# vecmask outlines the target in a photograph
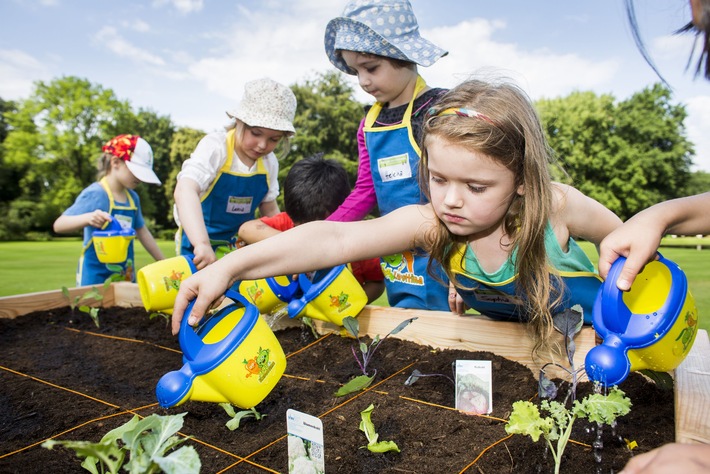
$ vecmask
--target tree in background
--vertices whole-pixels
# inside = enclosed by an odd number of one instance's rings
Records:
[[[343,76],[337,70],[326,73],[318,74],[315,79],[305,81],[302,85],[296,84],[291,86],[298,103],[294,124],[297,133],[291,141],[293,150],[280,164],[280,180],[284,179],[293,163],[303,158],[322,151],[327,157],[338,160],[346,169],[354,186],[358,166],[357,135],[358,126],[364,115],[363,105],[354,100],[354,89],[343,80]]]
[[[619,103],[610,95],[598,96],[591,92],[575,92],[564,98],[548,99],[536,102],[551,145],[573,184],[586,194],[601,202],[624,219],[655,203],[683,195],[688,183],[694,150],[686,135],[684,121],[687,115],[684,106],[671,104],[671,91],[662,85],[656,84]]]

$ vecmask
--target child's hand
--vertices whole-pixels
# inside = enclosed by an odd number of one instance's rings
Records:
[[[467,307],[462,298],[458,293],[454,285],[450,283],[449,286],[449,307],[451,311],[455,314],[459,315],[463,315],[468,308]]]
[[[181,282],[179,291],[174,304],[172,318],[172,335],[178,334],[183,316],[188,305],[192,300],[196,300],[190,313],[188,323],[191,327],[197,325],[212,306],[221,302],[225,292],[233,283],[227,273],[219,261],[198,272]]]
[[[87,225],[89,225],[99,229],[103,228],[105,224],[113,219],[110,213],[97,209],[96,210],[88,214],[88,220]]]
[[[207,244],[198,244],[193,248],[194,254],[193,262],[198,270],[201,270],[211,264],[217,260],[215,253],[211,245]]]

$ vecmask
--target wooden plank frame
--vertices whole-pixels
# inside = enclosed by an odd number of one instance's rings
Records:
[[[373,337],[378,334],[383,337],[405,319],[417,317],[417,321],[394,337],[437,348],[463,349],[473,351],[488,351],[526,365],[537,376],[542,361],[532,356],[532,342],[525,330],[525,326],[517,323],[495,321],[483,316],[458,316],[445,312],[366,306],[358,317],[361,333]],[[681,365],[674,372],[676,441],[688,443],[710,443],[710,342],[707,331],[699,330],[693,348]],[[49,291],[0,298],[0,318],[13,318],[35,311],[42,311],[69,305],[67,299],[60,291]],[[100,306],[143,307],[137,284],[121,282],[111,284],[104,292]],[[593,328],[585,327],[576,338],[575,366],[582,366],[587,352],[596,344]],[[553,361],[567,367],[561,336],[543,362]],[[316,320],[316,327],[319,332],[339,332],[341,328]],[[93,288],[89,286],[69,289],[70,297],[81,296]],[[288,320],[280,320],[273,329],[284,328],[298,323]]]

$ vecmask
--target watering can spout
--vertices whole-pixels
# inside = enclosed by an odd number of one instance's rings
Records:
[[[214,387],[202,376],[188,375],[190,367],[186,365],[182,370],[169,372],[162,377],[159,381],[156,388],[156,393],[160,406],[164,408],[169,408],[180,405],[189,400],[197,400],[206,402],[223,403],[227,403],[230,401],[219,389]]]

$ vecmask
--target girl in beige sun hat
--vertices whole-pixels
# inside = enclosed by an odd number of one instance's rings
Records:
[[[289,138],[296,132],[293,124],[297,103],[296,98],[290,88],[267,77],[247,82],[241,102],[235,109],[226,113],[233,120],[225,130],[211,133],[202,138],[193,153],[184,163],[178,176],[174,194],[175,201],[174,216],[178,229],[176,236],[176,252],[181,255],[194,255],[193,261],[198,270],[215,261],[218,257],[235,248],[238,230],[242,223],[254,219],[257,207],[262,216],[271,216],[280,212],[276,199],[279,193],[278,174],[279,166],[274,150],[280,144],[284,155],[289,151]]]

